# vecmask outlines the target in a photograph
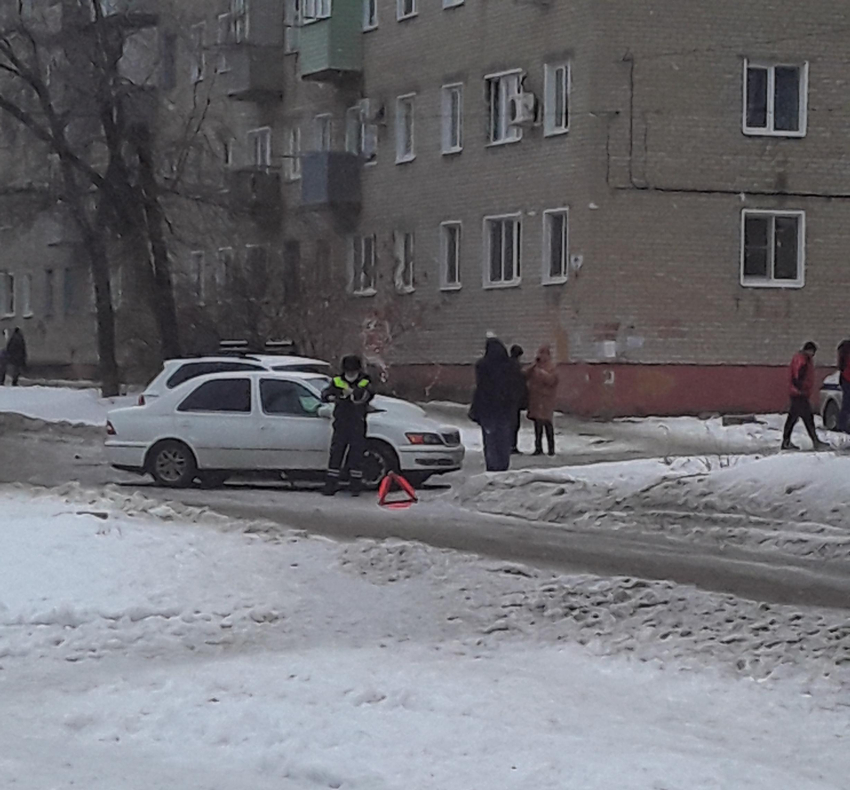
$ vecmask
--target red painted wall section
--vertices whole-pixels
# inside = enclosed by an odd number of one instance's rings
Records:
[[[560,366],[559,406],[563,411],[583,416],[614,417],[618,416],[679,415],[710,413],[753,413],[780,412],[786,409],[788,400],[787,368],[783,367],[753,366],[625,365],[572,364]],[[473,366],[431,366],[415,365],[392,367],[388,383],[391,389],[403,397],[431,400],[451,400],[469,402],[474,384]],[[816,383],[818,388],[831,369],[819,369]]]

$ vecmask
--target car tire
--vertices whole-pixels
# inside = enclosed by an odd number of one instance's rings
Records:
[[[189,486],[197,476],[197,465],[194,455],[189,447],[182,442],[175,440],[167,440],[155,445],[149,453],[147,468],[158,486],[170,488],[184,488]]]
[[[837,430],[839,412],[840,410],[837,404],[834,400],[829,400],[824,408],[823,419],[824,426],[826,430],[833,431]]]
[[[388,445],[380,441],[367,441],[363,465],[363,484],[368,488],[377,488],[385,476],[391,472],[399,473],[400,465],[396,452]]]

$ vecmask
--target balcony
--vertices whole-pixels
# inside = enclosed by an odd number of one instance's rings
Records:
[[[232,211],[239,214],[248,214],[260,220],[274,220],[279,216],[282,208],[281,193],[281,181],[279,172],[264,168],[251,167],[231,170],[228,174],[228,184],[229,204]]]
[[[345,152],[314,152],[302,154],[302,207],[310,209],[330,208],[350,213],[359,212],[362,203],[361,162],[357,155]]]
[[[283,96],[284,70],[283,47],[254,45],[247,43],[222,45],[218,47],[219,63],[218,80],[227,96],[235,100],[259,102],[280,100]]]
[[[356,80],[363,74],[362,3],[349,1],[333,3],[332,16],[303,23],[300,35],[300,68],[302,79],[331,82],[347,82]]]

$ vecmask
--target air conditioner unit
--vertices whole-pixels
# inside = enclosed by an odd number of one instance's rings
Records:
[[[537,100],[535,94],[528,92],[520,92],[510,97],[509,102],[509,122],[511,126],[527,128],[533,126],[536,121],[536,116]]]

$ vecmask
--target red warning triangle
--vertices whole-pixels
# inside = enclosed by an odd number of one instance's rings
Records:
[[[394,472],[389,472],[380,483],[378,504],[383,507],[394,509],[403,509],[408,508],[414,503],[419,502],[415,490],[411,484],[402,476]],[[403,498],[399,499],[392,495],[401,494]]]

